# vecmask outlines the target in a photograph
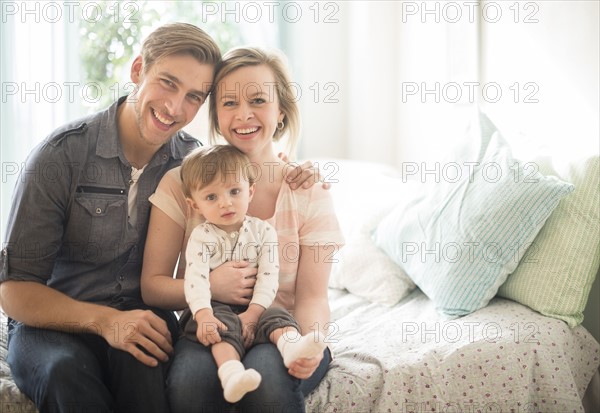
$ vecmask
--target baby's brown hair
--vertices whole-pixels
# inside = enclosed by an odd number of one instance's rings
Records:
[[[184,195],[188,198],[191,198],[192,191],[200,189],[219,178],[223,180],[229,175],[235,175],[238,180],[242,177],[248,181],[250,186],[254,184],[256,177],[256,172],[247,156],[237,148],[231,145],[215,145],[210,147],[201,147],[194,150],[185,157],[182,163],[180,173]]]

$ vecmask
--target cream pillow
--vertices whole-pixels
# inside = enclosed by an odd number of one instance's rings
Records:
[[[354,294],[375,303],[392,307],[417,287],[401,268],[382,250],[376,246],[371,234],[383,216],[382,211],[364,220],[365,221],[359,224],[349,239],[346,239],[346,244],[337,255],[338,260],[332,269],[332,279],[335,287],[345,289]]]

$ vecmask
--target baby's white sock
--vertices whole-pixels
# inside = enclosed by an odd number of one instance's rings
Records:
[[[218,370],[218,375],[221,381],[224,392],[224,396],[225,400],[231,403],[237,402],[248,392],[256,390],[261,381],[261,376],[255,369],[245,369],[244,365],[239,360],[229,360],[221,365]]]
[[[324,342],[324,336],[319,332],[312,332],[304,336],[300,337],[298,331],[287,331],[277,340],[277,347],[282,355],[285,367],[288,367],[295,361],[302,358],[309,358],[314,357],[322,353],[326,346]]]

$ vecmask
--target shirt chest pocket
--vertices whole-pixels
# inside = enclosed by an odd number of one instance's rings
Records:
[[[94,192],[86,192],[78,190],[75,196],[67,231],[68,241],[84,244],[88,249],[93,248],[103,255],[112,249],[117,248],[122,242],[126,231],[127,217],[127,196],[124,190],[108,188],[94,188]]]

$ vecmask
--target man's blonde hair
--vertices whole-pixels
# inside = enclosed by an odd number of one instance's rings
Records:
[[[191,198],[192,192],[201,189],[218,179],[223,181],[232,176],[239,181],[242,178],[248,181],[250,185],[254,185],[256,178],[256,170],[246,155],[234,146],[230,145],[216,145],[209,147],[199,147],[188,154],[184,159],[181,165],[180,173],[184,195],[188,198]]]
[[[171,55],[189,55],[196,59],[199,63],[215,66],[221,61],[221,53],[217,44],[206,32],[194,25],[186,23],[177,22],[163,25],[154,30],[143,42],[141,50],[142,61],[145,72],[155,63],[165,57]]]
[[[272,71],[274,77],[276,94],[280,110],[285,116],[283,120],[283,128],[276,130],[273,137],[274,142],[280,140],[284,135],[288,135],[287,148],[291,156],[295,150],[300,131],[300,119],[295,90],[291,82],[284,55],[274,50],[266,50],[254,47],[241,47],[232,49],[225,54],[222,61],[217,67],[214,78],[213,91],[209,105],[209,112],[210,126],[209,130],[211,143],[215,143],[218,136],[222,135],[218,125],[217,106],[218,96],[215,96],[220,82],[226,76],[243,67],[264,65]]]

